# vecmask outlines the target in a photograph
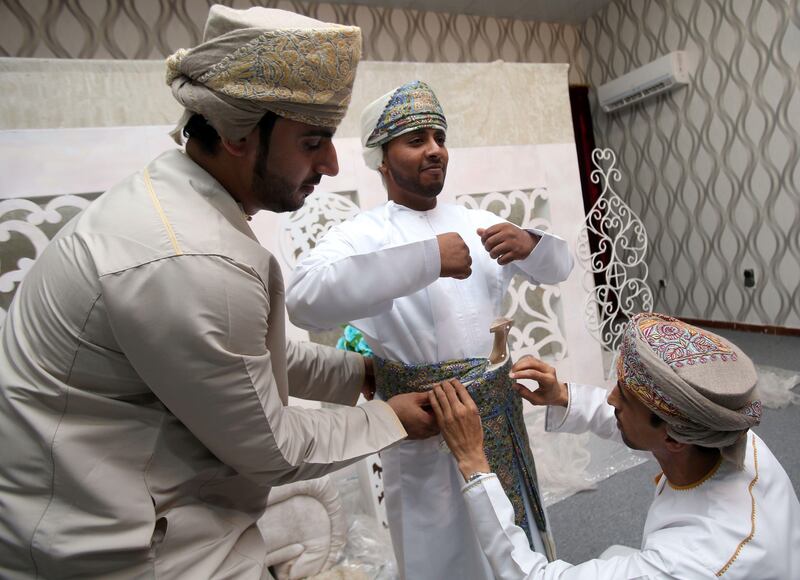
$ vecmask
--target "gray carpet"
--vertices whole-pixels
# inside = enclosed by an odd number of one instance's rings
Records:
[[[572,563],[577,563],[596,557],[609,545],[618,544],[639,548],[646,514],[653,495],[653,479],[660,471],[658,464],[652,460],[602,481],[594,491],[582,492],[552,506],[549,510],[559,558]],[[767,444],[786,470],[795,487],[795,491],[800,495],[800,447],[796,444],[800,431],[800,406],[791,406],[780,410],[765,409],[760,426],[755,430]],[[775,336],[735,331],[711,329],[733,341],[758,364],[800,371],[800,337]]]

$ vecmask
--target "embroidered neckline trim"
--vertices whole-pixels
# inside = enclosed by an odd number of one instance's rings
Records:
[[[693,489],[698,487],[704,483],[709,479],[715,475],[722,463],[723,459],[721,454],[717,461],[710,471],[699,480],[693,483],[685,485],[677,485],[672,483],[667,480],[667,484],[674,490],[683,491]]]

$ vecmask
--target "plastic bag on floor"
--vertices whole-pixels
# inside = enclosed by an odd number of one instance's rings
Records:
[[[800,403],[800,395],[792,389],[800,385],[800,372],[775,367],[756,365],[758,377],[757,393],[763,405],[770,408],[783,408],[787,406]]]
[[[366,578],[370,580],[397,580],[399,576],[391,542],[388,530],[383,529],[375,518],[367,515],[357,515],[352,518],[348,534],[348,541],[344,551],[344,556],[338,565],[344,568],[351,568],[364,573]]]

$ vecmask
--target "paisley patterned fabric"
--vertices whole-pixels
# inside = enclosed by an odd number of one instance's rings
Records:
[[[354,80],[359,54],[360,32],[354,26],[340,29],[276,31],[267,31],[247,43],[197,77],[196,81],[215,91],[233,98],[265,102],[285,101],[290,103],[322,105],[338,110],[343,118],[350,96],[350,89]],[[179,76],[182,62],[191,52],[182,48],[167,59],[167,85]],[[317,116],[310,114],[305,119],[315,120]],[[312,124],[323,125],[318,121]]]
[[[429,391],[436,384],[444,380],[456,378],[464,384],[477,406],[481,417],[484,434],[484,447],[492,471],[497,475],[508,495],[514,508],[516,522],[525,532],[532,548],[532,529],[541,534],[550,560],[554,559],[553,543],[548,530],[538,486],[534,460],[528,439],[523,417],[521,397],[514,391],[509,374],[512,364],[509,358],[502,366],[492,367],[486,358],[475,358],[445,361],[440,363],[416,365],[387,360],[376,357],[374,361],[377,394],[384,400],[401,393]],[[526,499],[534,522],[529,521],[529,514],[525,507]]]
[[[369,148],[377,147],[401,135],[422,128],[433,128],[447,131],[447,123],[441,106],[436,96],[430,87],[424,82],[417,80],[405,84],[399,87],[394,91],[385,95],[376,101],[382,110],[365,144]]]
[[[634,337],[625,332],[617,362],[617,371],[618,379],[621,383],[650,409],[660,415],[664,414],[673,417],[680,417],[685,418],[668,395],[661,390],[640,359],[636,349],[632,343]]]
[[[195,48],[178,50],[166,60],[166,80],[176,98],[187,110],[183,125],[191,112],[202,114],[219,133],[231,139],[238,139],[247,135],[268,110],[283,117],[320,127],[336,128],[346,113],[361,51],[361,33],[359,28],[326,23],[286,11],[256,7],[244,11],[215,4],[210,11],[203,42]]]
[[[680,442],[721,449],[723,457],[741,466],[744,451],[743,442],[746,431],[760,422],[761,404],[755,397],[757,377],[751,360],[734,345],[722,337],[667,316],[654,313],[641,313],[633,316],[624,331],[617,364],[618,383],[669,424],[669,435]]]

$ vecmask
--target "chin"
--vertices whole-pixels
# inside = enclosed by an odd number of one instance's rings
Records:
[[[444,184],[440,183],[432,186],[428,186],[428,187],[424,189],[424,195],[429,198],[435,198],[440,194],[443,189]]]

